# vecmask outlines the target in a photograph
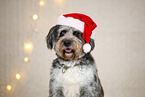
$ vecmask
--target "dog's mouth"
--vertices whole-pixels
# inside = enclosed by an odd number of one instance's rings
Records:
[[[67,60],[71,60],[75,58],[75,50],[70,48],[65,48],[67,49],[63,49],[63,59],[65,60],[69,59]]]
[[[59,53],[60,57],[61,57],[65,60],[73,60],[79,58],[79,55],[77,55],[76,48],[63,48],[63,50],[62,48],[60,52],[62,53]]]
[[[65,55],[72,55],[74,52],[75,51],[69,48],[66,49],[64,49],[63,52]]]

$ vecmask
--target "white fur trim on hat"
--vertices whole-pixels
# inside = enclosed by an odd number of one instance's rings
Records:
[[[84,22],[81,21],[77,19],[75,19],[71,17],[67,17],[67,18],[62,15],[58,17],[56,25],[64,25],[69,26],[75,28],[79,30],[83,33],[84,29]]]

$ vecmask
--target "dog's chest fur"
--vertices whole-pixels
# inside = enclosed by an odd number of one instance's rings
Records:
[[[65,96],[66,97],[78,97],[79,95],[80,87],[83,86],[87,85],[92,81],[93,77],[94,71],[92,66],[79,66],[81,65],[75,66],[76,62],[64,62],[60,64],[64,64],[66,66],[71,67],[69,68],[64,72],[63,71],[64,68],[63,67],[59,68],[57,68],[53,69],[52,77],[53,75],[54,79],[55,77],[56,83],[53,84],[56,86],[57,89],[57,86],[61,86],[61,84],[63,88],[63,92]]]

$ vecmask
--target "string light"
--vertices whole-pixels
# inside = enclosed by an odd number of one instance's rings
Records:
[[[40,1],[39,4],[40,6],[44,6],[45,2],[44,4],[44,1]]]
[[[25,43],[24,45],[24,49],[28,51],[32,51],[32,46],[33,48],[32,43]]]
[[[58,3],[63,3],[65,1],[63,0],[54,0]]]
[[[32,43],[24,43],[24,49],[27,50],[31,51],[33,47]],[[33,20],[36,20],[40,17],[36,14],[35,14],[32,16]],[[11,85],[7,85],[6,89],[9,91],[12,90],[12,86]],[[45,4],[45,2],[44,1],[40,1],[39,4],[40,6],[44,6]],[[21,77],[19,73],[16,74],[16,79],[20,79]],[[26,56],[24,59],[24,62],[28,62],[29,60],[28,56],[27,58]],[[55,0],[60,3],[64,1],[65,0]]]
[[[16,79],[20,79],[21,77],[19,73],[16,74]]]
[[[38,19],[38,15],[36,14],[33,15],[33,20],[37,20]]]
[[[26,56],[24,59],[24,62],[28,62],[29,60],[28,56],[27,58]]]
[[[12,90],[12,86],[11,85],[7,85],[7,90],[10,90],[8,91]]]

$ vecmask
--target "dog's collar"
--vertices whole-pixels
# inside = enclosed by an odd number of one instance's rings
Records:
[[[85,54],[84,54],[77,59],[77,60],[81,60],[85,58],[84,57],[88,54],[90,54],[90,52]],[[64,61],[71,61],[67,59],[68,60],[65,60],[60,56],[56,53],[56,55],[58,58],[63,60]]]
[[[80,62],[75,64],[76,65],[71,66],[67,66],[64,64],[60,64],[62,63],[58,62],[58,67],[61,68],[62,68],[62,73],[64,73],[70,68],[77,67],[75,66],[80,66],[80,68],[79,72],[83,73],[84,72],[83,67],[84,62],[82,62],[86,60],[86,58],[84,56],[85,56],[85,55],[77,60],[80,60]]]
[[[64,73],[70,68],[72,68],[80,65],[81,66],[80,64],[76,64],[73,66],[66,66],[63,64],[61,64],[62,69],[62,73]]]

